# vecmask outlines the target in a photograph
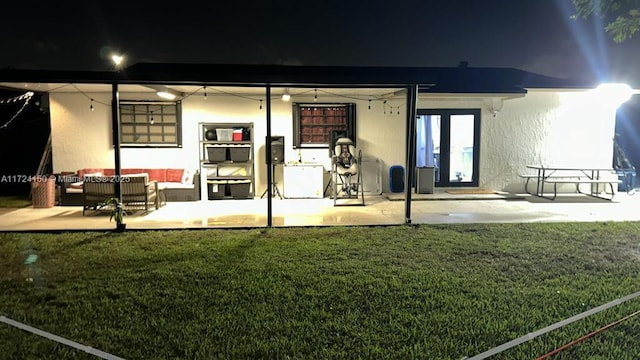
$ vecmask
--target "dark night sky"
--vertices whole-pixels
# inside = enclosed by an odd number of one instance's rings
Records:
[[[594,78],[600,76],[640,84],[640,69],[635,65],[640,57],[640,39],[634,38],[622,44],[616,44],[604,33],[603,25],[594,20],[570,20],[573,9],[570,0],[524,0],[352,1],[315,0],[297,1],[272,0],[253,3],[240,1],[176,2],[61,1],[38,4],[31,2],[13,2],[4,6],[0,19],[0,50],[0,67],[83,70],[108,70],[111,66],[104,56],[107,49],[120,50],[127,55],[128,63],[145,62],[219,63],[372,66],[455,66],[463,60],[476,67],[512,67],[558,77]]]

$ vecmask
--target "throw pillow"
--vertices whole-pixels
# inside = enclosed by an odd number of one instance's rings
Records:
[[[71,188],[78,189],[82,189],[83,187],[83,182],[81,181],[79,182],[72,183],[68,186]]]
[[[183,173],[182,180],[181,182],[184,184],[191,184],[193,179],[191,172],[187,169],[185,169]]]

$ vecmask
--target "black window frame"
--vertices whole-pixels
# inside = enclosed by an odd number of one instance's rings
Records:
[[[293,148],[308,149],[325,149],[329,148],[331,139],[331,132],[336,130],[341,131],[346,131],[347,135],[355,144],[356,140],[355,136],[356,132],[356,103],[293,103]],[[327,122],[308,124],[303,124],[305,120],[304,108],[322,109],[328,111],[327,109],[336,108],[344,109],[345,125]],[[304,128],[312,129],[314,127],[325,127],[329,129],[321,134],[312,134],[320,137],[324,140],[321,142],[306,142],[302,140],[310,134],[303,134]],[[319,117],[325,117],[325,119],[332,117],[334,119],[342,114],[332,114],[324,113]]]
[[[179,100],[174,101],[136,100],[123,100],[119,101],[120,111],[120,139],[122,148],[182,148],[182,102]],[[158,136],[162,137],[175,135],[175,140],[157,141],[152,141],[152,136]],[[147,137],[148,141],[130,141],[128,137],[138,135]],[[168,126],[174,128],[175,134],[171,133],[165,134],[164,128]],[[140,126],[146,127],[146,131],[138,133],[137,131]],[[123,110],[123,105],[134,107],[129,111]],[[175,117],[175,123],[166,119],[171,117]],[[160,129],[160,133],[152,132],[152,129]],[[133,132],[127,131],[129,127],[133,127]],[[173,111],[165,111],[171,107]],[[132,115],[132,122],[128,118]]]

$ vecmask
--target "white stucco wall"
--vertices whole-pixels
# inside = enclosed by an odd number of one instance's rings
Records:
[[[593,97],[592,92],[583,91],[575,92],[540,91],[532,90],[525,97],[504,101],[504,107],[494,118],[491,114],[483,115],[480,183],[482,187],[510,191],[521,191],[523,181],[518,177],[518,173],[527,173],[526,164],[540,164],[550,166],[611,167],[613,155],[613,138],[615,130],[615,109]]]
[[[75,171],[80,168],[97,167],[113,167],[113,151],[111,137],[111,110],[110,106],[111,100],[111,93],[91,95],[94,100],[94,111],[90,111],[90,100],[85,96],[79,93],[51,93],[50,98],[51,132],[52,138],[52,160],[54,172]]]
[[[481,109],[480,186],[498,190],[521,191],[523,182],[516,174],[526,171],[526,164],[577,165],[610,167],[613,153],[612,141],[615,127],[615,109],[604,107],[587,92],[567,92],[532,90],[525,97],[505,100],[501,111],[494,117],[489,111],[490,97],[474,96],[449,98],[419,96],[418,108],[464,108]],[[266,105],[260,110],[258,101],[232,96],[191,96],[183,100],[183,148],[122,148],[122,167],[150,168],[155,167],[197,169],[199,159],[198,122],[254,122],[256,192],[258,196],[266,187],[265,143],[266,125]],[[89,111],[90,102],[86,95],[75,93],[52,93],[51,97],[52,147],[54,173],[92,167],[113,167],[113,151],[111,143],[111,93],[91,94],[94,99],[94,111]],[[388,191],[388,168],[392,165],[405,165],[406,106],[404,97],[388,100],[394,110],[384,112],[382,102],[372,102],[372,109],[368,110],[369,101],[323,96],[320,102],[355,102],[357,110],[357,145],[365,154],[382,160],[383,191]],[[272,102],[272,135],[285,135],[286,161],[298,161],[298,152],[292,148],[292,104],[275,98]],[[327,149],[301,149],[302,161],[322,162],[328,170],[330,162]],[[121,94],[121,99],[150,98],[150,94]],[[311,96],[291,99],[297,102],[314,102]]]
[[[266,130],[266,104],[261,110],[257,101],[235,96],[217,96],[210,94],[206,100],[201,96],[191,96],[183,100],[182,148],[122,148],[121,153],[122,168],[198,168],[199,160],[198,126],[199,122],[243,123],[254,122],[254,137],[256,184],[256,194],[266,188],[265,142]],[[51,97],[52,147],[54,172],[73,171],[83,168],[113,167],[113,149],[111,145],[111,93],[91,94],[94,99],[94,112],[90,111],[90,101],[85,95],[70,93],[53,93]],[[381,159],[384,169],[396,164],[404,165],[405,153],[405,116],[403,99],[394,100],[394,106],[400,106],[400,112],[383,111],[382,102],[373,102],[370,111],[368,101],[326,96],[320,102],[327,103],[336,103],[356,102],[356,118],[357,145],[364,155]],[[285,102],[275,98],[272,102],[272,135],[284,135],[286,145],[285,156],[286,162],[298,160],[298,151],[292,147],[293,126],[292,117],[292,102]],[[319,162],[330,170],[330,159],[327,149],[301,149],[300,154],[303,162]],[[154,94],[124,94],[120,95],[121,100],[147,99]],[[298,102],[313,103],[313,97],[297,97],[291,100]],[[383,184],[387,189],[388,175],[383,170]],[[282,179],[280,167],[276,179]]]
[[[456,97],[454,101],[443,98],[423,96],[419,98],[418,108],[431,109],[473,108],[481,110],[481,123],[480,168],[479,187],[516,192],[523,190],[523,180],[518,177],[518,173],[532,173],[525,168],[529,164],[542,164],[550,166],[578,166],[607,168],[612,166],[613,148],[613,138],[615,130],[615,108],[602,102],[589,91],[530,90],[526,96],[503,100],[501,110],[495,116],[489,111],[492,102],[490,97]]]

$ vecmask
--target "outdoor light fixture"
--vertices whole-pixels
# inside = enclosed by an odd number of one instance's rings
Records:
[[[168,100],[173,100],[177,97],[180,97],[185,96],[181,92],[171,89],[167,87],[160,87],[162,88],[157,88],[157,92],[156,93],[158,96]]]
[[[638,92],[631,88],[629,85],[621,83],[606,83],[598,86],[595,90],[596,95],[599,101],[605,102],[612,105],[619,106],[623,103],[630,99],[633,94],[637,94]]]
[[[116,67],[120,67],[122,64],[124,60],[124,56],[116,54],[113,54],[111,57],[112,62],[113,62]]]
[[[282,100],[286,102],[289,101],[291,97],[289,92],[289,88],[285,88],[284,92],[282,96]]]
[[[503,99],[497,98],[492,98],[490,101],[489,107],[489,111],[493,116],[494,118],[498,116],[496,115],[502,110],[503,106]]]

